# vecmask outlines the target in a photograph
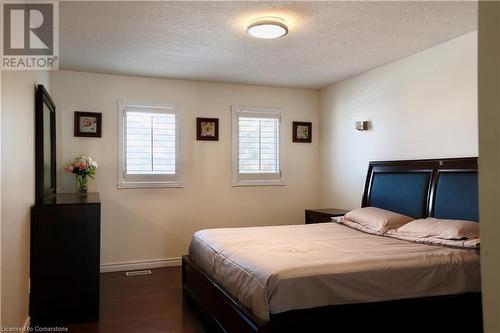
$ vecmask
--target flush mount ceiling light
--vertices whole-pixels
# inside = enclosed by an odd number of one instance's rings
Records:
[[[268,17],[260,17],[255,19],[251,21],[247,27],[247,33],[253,37],[257,38],[266,39],[273,39],[278,38],[284,36],[288,33],[288,26],[286,25],[286,21],[280,18],[267,16]]]

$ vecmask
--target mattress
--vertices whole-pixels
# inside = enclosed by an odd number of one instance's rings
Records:
[[[431,296],[448,295],[480,291],[479,251],[421,244],[382,236],[372,235],[335,223],[244,228],[228,228],[201,230],[193,234],[188,257],[256,316],[267,321],[270,315],[296,309],[303,309],[331,305],[373,302]]]

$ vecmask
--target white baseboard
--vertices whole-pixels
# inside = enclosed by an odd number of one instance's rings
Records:
[[[29,332],[30,322],[30,317],[28,316],[25,321],[22,328],[22,332]]]
[[[179,266],[183,263],[180,257],[176,258],[170,258],[149,260],[122,262],[102,264],[101,263],[100,270],[101,273],[114,272],[127,271],[147,269],[157,268],[164,267],[170,267]]]

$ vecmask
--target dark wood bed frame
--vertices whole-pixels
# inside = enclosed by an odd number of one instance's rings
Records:
[[[235,333],[255,332],[259,333],[280,332],[341,332],[345,331],[356,332],[370,331],[401,332],[482,332],[482,318],[481,293],[477,293],[387,301],[382,302],[327,306],[316,308],[290,311],[271,315],[269,321],[264,321],[254,316],[250,310],[236,300],[216,281],[206,274],[187,256],[182,257],[182,280],[185,299],[195,306],[206,320],[212,331]],[[431,183],[428,190],[427,216],[432,216],[434,195],[437,183],[437,178],[440,171],[477,171],[477,158],[457,158],[453,159],[440,159],[370,162],[361,206],[365,207],[369,202],[370,188],[374,171],[391,172],[406,172],[427,170],[431,171]]]

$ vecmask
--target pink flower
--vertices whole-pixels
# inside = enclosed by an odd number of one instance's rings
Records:
[[[87,157],[87,156],[82,155],[75,158],[70,162],[66,163],[65,167],[64,165],[64,170],[69,173],[86,174],[91,174],[91,175],[95,174],[95,171],[97,167],[97,162],[92,159],[91,157]]]

